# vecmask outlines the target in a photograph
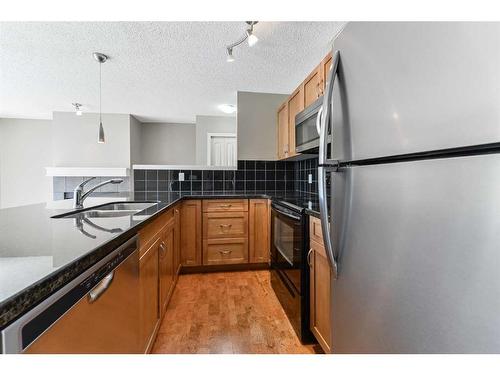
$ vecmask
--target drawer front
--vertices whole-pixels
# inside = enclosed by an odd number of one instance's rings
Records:
[[[243,238],[244,239],[220,239],[204,240],[204,248],[203,265],[216,265],[231,264],[248,263],[248,240]]]
[[[248,233],[248,212],[226,213],[221,213],[215,212],[213,213],[205,213],[203,220],[203,235],[204,239],[247,237]]]
[[[220,200],[212,199],[214,200],[208,199],[210,200],[203,200],[203,212],[231,212],[244,211],[248,211],[248,199],[236,199]]]
[[[321,223],[320,219],[311,216],[310,219],[310,239],[315,241],[320,244],[323,245],[323,240]]]

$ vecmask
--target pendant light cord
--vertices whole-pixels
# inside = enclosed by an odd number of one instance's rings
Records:
[[[102,124],[102,83],[102,64],[100,61],[99,66],[99,123]]]

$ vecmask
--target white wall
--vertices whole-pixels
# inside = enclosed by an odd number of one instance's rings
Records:
[[[151,123],[143,123],[141,126],[141,164],[176,164],[191,165],[196,163],[196,128],[195,124],[152,123]]]
[[[196,164],[201,165],[207,165],[207,133],[237,133],[236,117],[214,116],[196,116]]]
[[[140,163],[141,157],[142,135],[142,123],[133,116],[130,116],[130,160],[131,164],[136,164]]]
[[[50,166],[52,162],[50,149],[51,141],[51,120],[0,119],[0,208],[10,207],[35,203],[44,202],[51,198],[51,178],[45,175],[45,167]]]
[[[99,115],[95,113],[85,113],[81,116],[76,116],[74,112],[53,112],[52,131],[52,166],[59,167],[130,167],[131,156],[130,145],[130,114],[102,114],[102,121],[106,140],[105,144],[99,144],[97,140],[99,123]]]
[[[245,92],[238,91],[237,96],[237,125],[238,133],[237,140],[239,160],[277,160],[277,109],[288,97],[288,95],[263,93]]]

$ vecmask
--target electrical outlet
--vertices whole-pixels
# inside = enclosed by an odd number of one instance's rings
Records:
[[[179,177],[179,181],[184,181],[184,177],[185,177],[183,172],[180,172],[178,176]]]
[[[311,184],[312,184],[312,174],[308,174],[308,183]]]

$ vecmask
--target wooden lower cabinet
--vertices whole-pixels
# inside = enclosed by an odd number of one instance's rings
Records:
[[[203,214],[203,235],[204,239],[231,238],[240,238],[248,236],[248,212],[209,212]]]
[[[208,239],[204,240],[204,250],[203,255],[204,265],[220,265],[235,264],[248,263],[248,242],[247,238],[223,238],[221,239]]]
[[[140,325],[141,347],[143,352],[147,352],[152,345],[155,333],[160,320],[159,309],[158,286],[159,271],[158,252],[161,239],[159,238],[145,249],[139,261],[140,263],[139,269],[140,277]]]
[[[198,266],[202,264],[202,225],[201,200],[187,200],[181,203],[180,222],[180,246],[181,262],[182,266]]]
[[[267,199],[251,199],[249,202],[249,263],[266,263],[270,261],[270,201]]]
[[[326,353],[330,353],[332,340],[331,313],[331,286],[332,276],[322,238],[317,235],[322,233],[318,231],[319,219],[311,218],[310,223],[310,231],[311,235],[310,246],[310,250],[308,254],[308,261],[310,269],[310,326],[311,330],[321,346]]]
[[[181,251],[180,253],[181,245],[181,232],[180,211],[180,207],[178,206],[174,208],[174,222],[175,226],[174,231],[174,270],[175,270],[174,274],[175,282],[177,281],[181,266]]]
[[[172,219],[161,234],[161,241],[159,247],[159,291],[160,295],[159,298],[160,318],[164,315],[174,284],[174,241],[175,223]]]

